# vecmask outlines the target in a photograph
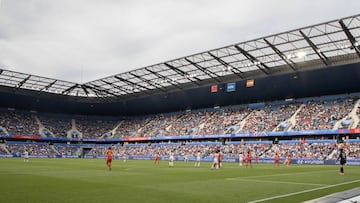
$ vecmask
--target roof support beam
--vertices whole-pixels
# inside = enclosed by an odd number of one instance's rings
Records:
[[[342,19],[340,20],[339,21],[339,22],[342,28],[350,42],[352,46],[350,47],[355,50],[358,56],[360,57],[359,43],[358,45],[359,42],[357,42],[353,35],[352,35],[350,31],[345,24]]]
[[[147,90],[152,90],[142,85],[134,83],[134,82],[124,79],[116,75],[115,77],[114,75],[115,78],[123,82],[135,87],[135,86],[140,87]]]
[[[254,64],[263,72],[267,75],[269,74],[268,69],[269,71],[269,67],[252,55],[243,49],[241,48],[237,45],[235,45],[235,48],[239,51],[248,59]]]
[[[58,81],[56,80],[54,80],[54,81],[50,83],[46,86],[40,90],[39,91],[47,90],[48,89]]]
[[[312,47],[313,50],[323,62],[326,66],[330,65],[330,61],[329,60],[323,52],[319,51],[319,49],[305,34],[301,31],[303,30],[299,30],[300,33],[311,47]]]
[[[61,94],[64,94],[62,95],[67,94],[78,86],[78,84],[76,84],[68,88],[61,92]]]
[[[277,53],[280,58],[289,66],[295,71],[298,69],[295,66],[293,61],[289,59],[286,59],[286,58],[285,54],[284,54],[279,50],[272,44],[266,39],[264,37],[264,41],[272,48],[275,53]]]
[[[95,89],[93,89],[92,90],[94,93],[94,95],[95,93],[97,97],[101,99],[102,97],[103,99],[102,95],[104,95],[100,92],[102,94],[99,94],[99,91]]]
[[[17,88],[20,88],[26,81],[30,79],[31,75],[30,75],[24,79],[19,83],[18,82]]]
[[[212,72],[208,70],[196,63],[187,58],[184,58],[185,60],[200,70],[211,78],[220,83],[223,82],[217,78],[219,78],[219,76],[217,74]],[[215,77],[211,76],[213,75],[217,76]]]
[[[166,92],[161,85],[154,82],[148,80],[140,76],[138,76],[135,74],[131,72],[128,73],[139,79],[143,81],[144,82],[145,82],[149,85],[155,87],[156,89],[160,89],[162,92]]]
[[[86,86],[85,87],[93,90],[95,89],[99,91],[103,94],[105,93],[109,95],[111,95],[115,97],[119,96],[111,92],[106,89],[94,84],[90,84],[92,83],[84,85],[82,86]],[[93,86],[88,86],[91,85]]]
[[[104,94],[104,92],[96,88],[90,86],[86,84],[82,84],[84,85],[81,85],[81,87],[85,92],[86,94],[86,91],[84,90],[88,89],[87,91],[89,94],[88,90],[90,90],[96,95],[98,99],[108,102],[109,101],[111,101],[108,96],[109,95]]]
[[[115,88],[125,92],[129,94],[134,93],[132,92],[128,92],[130,91],[125,88],[121,87],[117,85],[107,81],[103,79],[101,81]]]
[[[84,91],[87,96],[89,95],[89,93],[87,89],[84,85],[80,85],[80,86]]]
[[[164,63],[164,65],[165,65],[172,70],[176,72],[185,78],[189,80],[199,86],[200,86],[200,83],[198,81],[200,81],[200,79],[196,77],[192,77],[197,80],[197,81],[196,81],[189,77],[185,77],[189,75],[188,74],[181,70],[167,63]]]
[[[165,81],[168,82],[179,89],[182,89],[179,85],[169,78],[168,78],[164,76],[159,73],[153,71],[147,68],[145,68],[147,71],[157,76],[158,77],[159,77]]]
[[[237,68],[229,64],[220,58],[216,56],[210,52],[208,52],[208,54],[220,63],[226,68],[231,67],[230,71],[237,75],[239,78],[244,79],[244,78],[242,74],[244,73]]]

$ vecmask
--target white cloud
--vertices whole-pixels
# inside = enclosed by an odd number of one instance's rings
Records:
[[[349,0],[345,2],[338,0],[321,0],[315,1],[301,0],[262,0],[240,1],[233,0],[225,1],[200,0],[196,1],[190,0],[175,1],[157,0],[148,1],[124,0],[117,1],[113,0],[63,0],[59,1],[37,0],[2,0],[0,7],[0,64],[2,68],[81,83],[177,58],[188,55],[268,35],[322,22],[356,14],[360,4],[358,0]]]

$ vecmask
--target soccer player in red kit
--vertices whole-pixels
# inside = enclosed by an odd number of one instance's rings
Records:
[[[250,152],[250,150],[249,149],[247,153],[246,166],[247,169],[248,164],[249,162],[252,169],[252,156]]]
[[[218,161],[217,165],[218,163],[218,168],[219,170],[221,166],[222,154],[220,150],[218,150],[217,157]]]
[[[259,158],[258,154],[256,154],[255,157],[255,164],[258,164]]]
[[[286,164],[287,167],[290,166],[291,162],[291,156],[290,153],[287,157]]]
[[[279,166],[280,158],[279,154],[277,153],[276,152],[274,159],[274,165]]]
[[[110,171],[111,171],[112,163],[113,152],[110,146],[106,151],[106,164],[109,170]]]
[[[160,163],[159,154],[160,153],[156,153],[155,156],[155,164],[159,164]]]

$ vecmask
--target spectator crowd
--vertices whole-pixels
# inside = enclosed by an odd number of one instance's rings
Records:
[[[250,108],[250,106],[232,106],[210,109],[204,109],[182,112],[177,112],[140,117],[116,118],[81,116],[71,117],[71,115],[57,115],[5,110],[0,111],[0,135],[15,135],[55,137],[62,138],[66,137],[87,138],[141,137],[177,136],[188,135],[206,135],[229,134],[244,132],[254,132],[289,131],[318,130],[336,129],[339,125],[336,124],[345,120],[351,123],[355,121],[348,119],[350,113],[354,108],[359,99],[355,97],[346,97],[348,98],[325,99],[311,99],[289,103],[269,102],[255,108]],[[345,127],[349,128],[355,128],[360,126],[359,122]],[[360,111],[358,106],[355,116],[359,117]]]

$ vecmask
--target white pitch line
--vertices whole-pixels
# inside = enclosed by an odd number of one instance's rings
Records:
[[[266,175],[252,176],[242,177],[226,178],[226,180],[233,180],[249,178],[256,178],[271,177],[286,176],[291,175],[289,176],[298,175],[305,174],[312,173],[310,174],[318,173],[331,172],[329,171],[333,172],[335,170],[324,170],[322,171],[316,171],[318,172],[310,171],[306,172],[290,173],[284,173],[276,174]]]
[[[342,183],[331,185],[329,185],[317,188],[306,190],[301,191],[287,194],[275,196],[267,198],[257,200],[248,202],[249,203],[254,203],[261,202],[269,200],[281,198],[295,195],[310,192],[320,190],[328,188],[335,187],[352,183],[359,182],[360,182],[360,178],[359,180],[356,180]]]
[[[269,183],[276,183],[285,184],[302,185],[319,186],[326,186],[326,184],[320,184],[310,183],[294,182],[277,181],[272,181],[260,180],[244,179],[234,179],[232,180],[239,181],[248,181],[252,182]]]

